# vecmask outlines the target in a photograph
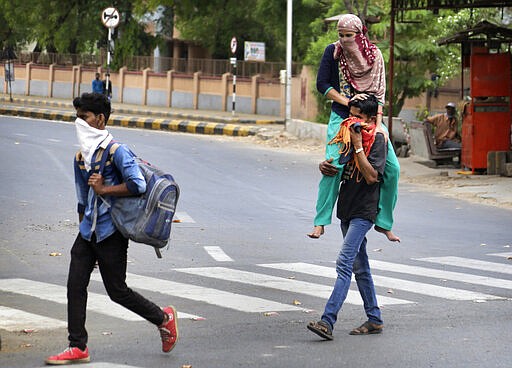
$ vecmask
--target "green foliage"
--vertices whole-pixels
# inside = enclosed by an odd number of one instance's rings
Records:
[[[426,106],[421,106],[417,111],[415,115],[417,121],[423,121],[431,114]]]
[[[107,31],[100,21],[100,10],[114,5],[121,13],[121,22],[115,32],[115,50],[112,68],[120,67],[127,57],[150,55],[163,36],[172,37],[173,27],[177,28],[183,38],[209,49],[212,57],[225,59],[231,56],[229,45],[232,37],[236,35],[238,42],[237,59],[243,59],[243,41],[265,42],[266,46],[266,60],[271,61],[284,61],[286,54],[286,34],[287,2],[283,0],[252,0],[250,6],[237,0],[74,0],[64,2],[58,0],[0,0],[0,36],[3,44],[20,46],[36,41],[38,51],[69,53],[97,53],[100,47],[106,47]],[[415,97],[435,86],[430,75],[434,73],[440,77],[436,82],[441,86],[460,72],[460,45],[438,46],[438,40],[474,25],[485,18],[498,24],[504,23],[499,9],[464,9],[456,12],[444,10],[438,16],[429,11],[412,11],[404,13],[404,20],[412,23],[396,22],[394,57],[393,114],[398,114],[407,98]],[[310,65],[316,71],[326,45],[337,40],[335,24],[326,25],[324,18],[349,12],[355,13],[365,20],[371,16],[379,18],[380,22],[368,26],[370,39],[375,41],[382,52],[389,71],[389,56],[390,0],[294,0],[293,5],[293,18],[292,57],[294,61]],[[163,14],[159,21],[160,34],[156,38],[146,33],[141,20],[145,14],[153,12],[159,7]],[[321,121],[327,121],[330,107],[323,96],[317,95]],[[505,9],[505,19],[511,20],[510,11]]]
[[[231,56],[229,45],[232,37],[236,37],[238,42],[237,59],[243,59],[244,41],[264,42],[266,46],[266,61],[284,61],[286,54],[286,34],[287,2],[271,0],[253,0],[250,7],[237,0],[191,0],[187,1],[167,0],[135,0],[135,8],[140,14],[147,11],[153,11],[159,5],[171,8],[176,17],[176,27],[179,31],[182,38],[193,41],[199,45],[208,49],[213,58],[225,59]],[[330,8],[330,1],[306,0],[299,1],[295,0],[293,4],[293,31],[292,44],[293,60],[301,62],[304,57],[313,36],[309,26],[310,22],[325,13]]]
[[[134,0],[94,0],[82,1],[76,0],[64,2],[57,0],[0,0],[0,21],[3,25],[0,29],[0,34],[5,43],[20,46],[37,41],[36,51],[44,51],[62,53],[97,53],[99,46],[105,47],[107,40],[107,30],[101,22],[101,10],[111,6],[117,7],[121,14],[121,23],[116,29],[116,53],[114,57],[114,63],[120,63],[120,58],[129,55],[148,55],[152,50],[155,44],[154,38],[146,33],[143,25],[139,24],[133,12]]]
[[[438,41],[445,37],[472,26],[484,19],[488,19],[499,23],[500,13],[497,9],[476,9],[472,11],[465,9],[457,12],[445,10],[438,16],[429,11],[422,11],[406,12],[404,16],[405,24],[396,20],[395,29],[393,95],[393,115],[397,116],[400,112],[406,99],[419,96],[426,91],[437,86],[441,86],[460,73],[460,45],[447,45],[439,46]],[[367,13],[359,16],[366,17],[371,15],[380,17],[380,22],[368,26],[370,40],[376,40],[376,44],[380,49],[386,62],[386,69],[389,70],[390,44],[389,45],[390,9],[390,2],[377,0],[368,5]],[[322,19],[335,14],[344,13],[339,1],[333,0],[332,5],[333,12],[326,12],[322,17],[311,22],[311,29],[317,32],[316,38],[311,42],[303,62],[310,65],[316,70],[320,61],[324,49],[328,44],[337,40],[337,36],[333,25],[326,31],[320,32]],[[329,112],[323,96],[317,95],[318,99],[319,115],[316,120],[322,123]],[[431,78],[432,73],[439,77],[435,83]],[[358,3],[357,9],[365,9],[362,5]]]
[[[145,26],[136,18],[131,15],[131,6],[124,9],[120,8],[119,11],[122,12],[121,22],[116,31],[119,32],[116,40],[111,67],[113,70],[117,70],[124,65],[126,59],[133,56],[150,55],[153,51],[157,44],[157,39],[145,31]]]
[[[39,49],[51,52],[72,53],[86,52],[91,51],[85,46],[90,44],[90,40],[98,37],[102,30],[99,13],[101,9],[108,6],[109,2],[97,0],[67,2],[64,7],[62,2],[57,0],[0,0],[0,8],[7,25],[12,30],[9,42],[19,45],[36,41]]]

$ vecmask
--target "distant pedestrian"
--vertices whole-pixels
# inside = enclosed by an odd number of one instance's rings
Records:
[[[94,93],[98,93],[103,94],[104,86],[103,82],[100,78],[100,73],[96,73],[95,75],[95,79],[92,82],[92,92]]]
[[[161,339],[163,352],[170,352],[174,347],[178,339],[177,312],[172,306],[161,308],[127,286],[126,280],[128,240],[116,229],[107,206],[98,196],[114,197],[136,195],[146,191],[146,183],[130,149],[125,144],[118,144],[116,149],[111,154],[102,174],[96,171],[100,165],[103,152],[114,137],[105,129],[111,112],[111,106],[105,94],[85,93],[73,100],[77,118],[75,122],[80,149],[76,154],[74,161],[75,183],[78,200],[79,232],[71,250],[71,258],[67,283],[68,313],[68,333],[69,347],[61,353],[47,358],[45,363],[53,365],[90,362],[90,356],[87,346],[88,334],[85,327],[88,287],[92,270],[97,262],[106,291],[111,299],[157,326]]]

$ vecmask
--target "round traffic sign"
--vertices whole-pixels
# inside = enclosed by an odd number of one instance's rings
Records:
[[[110,7],[108,7],[102,11],[101,18],[103,25],[108,28],[113,28],[117,27],[120,21],[120,17],[119,12],[116,8]]]
[[[236,52],[237,46],[237,42],[236,37],[233,37],[231,40],[230,46],[231,50],[231,51],[234,55]]]

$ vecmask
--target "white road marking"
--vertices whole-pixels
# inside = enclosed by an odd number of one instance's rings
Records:
[[[141,367],[113,363],[103,362],[97,362],[95,359],[94,363],[91,363],[86,366],[88,366],[96,368],[143,368]],[[61,365],[61,367],[75,367],[76,365],[77,364],[73,364],[69,365]],[[46,368],[49,366],[43,366],[45,367],[40,367],[42,368]]]
[[[451,288],[429,284],[388,277],[376,275],[372,274],[374,285],[399,290],[436,297],[454,300],[496,300],[505,298],[497,296],[459,289]],[[337,275],[335,268],[304,263],[279,263],[277,264],[263,264],[259,266],[283,270],[285,270],[335,279]]]
[[[177,271],[207,277],[263,287],[266,287],[289,292],[310,295],[321,298],[329,298],[332,292],[333,287],[325,285],[318,284],[294,280],[278,277],[250,272],[220,267],[205,267],[203,268],[188,268],[176,269]],[[414,303],[413,302],[405,300],[383,296],[379,296],[379,305],[406,304]],[[362,301],[359,293],[355,291],[349,290],[346,301],[348,303],[362,305]]]
[[[0,306],[0,329],[4,329],[13,332],[29,329],[40,330],[62,328],[67,326],[67,322],[27,312],[17,309],[9,308],[4,306]]]
[[[460,257],[450,256],[445,257],[439,257],[421,258],[416,260],[433,263],[445,265],[454,266],[473,269],[507,274],[512,274],[512,264],[507,264],[490,262],[473,259],[469,259]]]
[[[195,221],[185,212],[176,212],[174,218],[174,220],[180,220],[177,222],[182,223],[195,223]]]
[[[372,269],[378,269],[386,271],[410,274],[420,276],[436,278],[443,280],[449,280],[472,284],[487,286],[512,290],[512,280],[503,279],[463,273],[434,269],[422,267],[405,265],[382,261],[371,260],[370,263]]]
[[[25,279],[0,279],[0,290],[34,297],[52,302],[67,305],[67,287]],[[139,321],[143,320],[141,317],[114,303],[106,296],[89,292],[87,305],[88,310],[131,321]]]
[[[195,300],[244,312],[290,311],[301,311],[304,309],[293,305],[288,305],[260,298],[243,295],[210,288],[176,282],[128,273],[127,276],[127,283],[132,287],[140,289],[152,291],[181,298]]]
[[[486,255],[492,256],[496,256],[505,258],[509,258],[512,257],[512,252],[507,252],[503,253],[496,253],[488,254]]]
[[[51,142],[58,143],[59,143],[62,141],[58,139],[48,138],[47,140]]]
[[[30,296],[56,303],[66,305],[67,303],[67,287],[25,279],[0,279],[0,291],[8,292]],[[129,321],[143,321],[143,318],[116,303],[112,302],[108,296],[90,292],[88,293],[87,310],[99,313],[113,317]],[[194,316],[184,313],[178,312],[178,318],[189,318]],[[97,276],[101,282],[101,276],[93,272],[93,276]]]
[[[234,260],[230,257],[218,246],[205,246],[204,248],[209,255],[215,260],[221,262],[233,262]]]

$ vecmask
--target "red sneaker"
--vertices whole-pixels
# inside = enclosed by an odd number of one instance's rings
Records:
[[[48,357],[45,362],[49,365],[62,365],[78,363],[86,363],[90,361],[89,353],[87,348],[83,351],[76,347],[69,347],[61,353],[53,356]]]
[[[163,310],[166,315],[166,318],[162,324],[158,329],[160,333],[162,342],[162,351],[167,353],[171,351],[174,347],[178,339],[177,313],[174,307],[170,306],[163,308]]]

